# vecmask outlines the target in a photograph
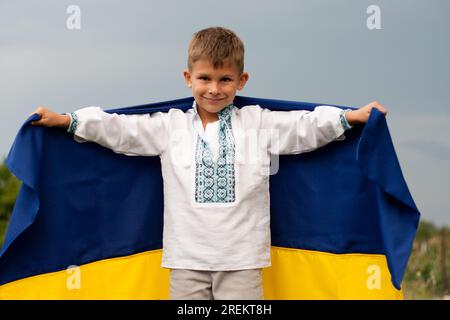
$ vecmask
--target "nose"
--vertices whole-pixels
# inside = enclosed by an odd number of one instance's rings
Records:
[[[211,82],[210,86],[209,87],[209,94],[213,95],[217,95],[219,93],[218,86],[215,82]]]

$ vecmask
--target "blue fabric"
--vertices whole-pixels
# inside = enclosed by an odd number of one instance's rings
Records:
[[[6,161],[9,168],[23,182],[0,255],[0,284],[34,275],[63,270],[70,265],[80,265],[103,259],[133,254],[162,247],[163,205],[162,178],[159,157],[130,157],[118,154],[94,143],[76,143],[70,134],[61,129],[30,126],[30,122],[39,118],[36,114],[29,117],[19,131]],[[374,108],[366,125],[357,125],[346,133],[346,140],[333,142],[315,151],[298,155],[281,156],[278,173],[270,177],[272,245],[337,253],[376,253],[386,255],[394,286],[399,289],[411,250],[419,218],[419,213],[404,180],[391,139],[385,117]],[[236,107],[253,104],[274,110],[312,110],[319,104],[243,97],[236,97],[234,103]],[[113,109],[107,111],[127,114],[166,112],[172,107],[186,110],[192,107],[193,98],[175,100],[125,108]]]

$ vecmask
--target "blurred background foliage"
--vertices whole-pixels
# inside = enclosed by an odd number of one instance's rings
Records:
[[[21,183],[15,176],[11,174],[4,161],[3,158],[0,167],[0,247],[3,242],[6,230],[7,225],[12,213],[15,201],[19,191]]]

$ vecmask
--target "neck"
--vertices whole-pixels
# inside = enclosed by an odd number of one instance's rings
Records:
[[[219,120],[218,114],[216,113],[211,113],[197,106],[197,111],[200,118],[202,122],[203,128],[205,129],[207,123],[215,122],[215,121]]]

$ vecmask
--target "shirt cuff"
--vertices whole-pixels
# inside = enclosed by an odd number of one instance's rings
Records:
[[[67,130],[68,133],[75,134],[78,124],[78,118],[75,112],[71,112],[73,113],[66,113],[70,118],[70,122],[69,126]]]
[[[349,124],[349,123],[346,118],[345,115],[346,112],[351,111],[351,109],[342,109],[339,114],[340,120],[340,121],[342,125],[345,130],[349,130],[349,129],[353,128],[353,126]]]

